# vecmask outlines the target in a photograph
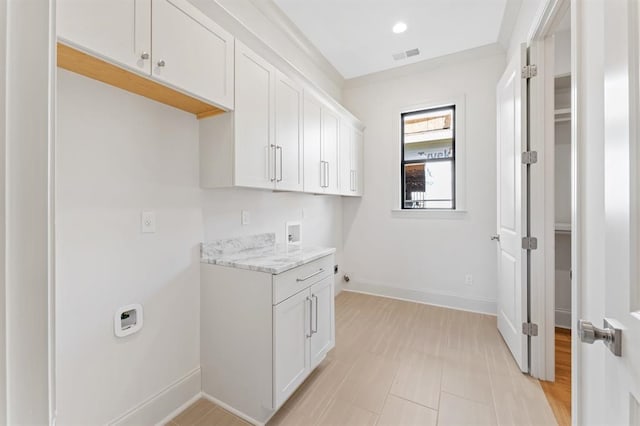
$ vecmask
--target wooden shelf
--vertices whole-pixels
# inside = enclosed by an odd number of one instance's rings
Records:
[[[61,68],[102,82],[130,92],[159,102],[193,114],[199,119],[226,112],[217,107],[170,88],[154,81],[90,55],[62,43],[57,42],[57,65]]]

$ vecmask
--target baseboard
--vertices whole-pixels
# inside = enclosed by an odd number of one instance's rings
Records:
[[[154,425],[166,423],[181,411],[201,397],[201,371],[199,366],[165,388],[112,421],[108,423],[113,426]]]
[[[442,307],[471,312],[491,315],[495,316],[497,311],[496,301],[489,299],[461,297],[461,296],[439,292],[429,292],[393,287],[377,284],[358,282],[352,280],[349,284],[343,288],[343,291],[361,293],[407,301]]]
[[[561,309],[555,309],[555,326],[557,327],[569,329],[571,328],[572,316],[570,311]]]
[[[259,426],[264,426],[264,423],[258,421],[252,418],[230,406],[214,397],[203,392],[202,395],[203,398],[207,399],[227,411],[254,425]]]

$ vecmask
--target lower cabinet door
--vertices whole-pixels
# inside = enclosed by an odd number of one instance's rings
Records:
[[[327,352],[335,346],[334,296],[334,277],[332,275],[311,286],[310,291],[310,297],[312,305],[310,352],[310,368],[313,369],[323,360]]]
[[[273,307],[274,329],[274,408],[279,408],[304,380],[310,372],[309,359],[309,337],[311,333],[311,315],[312,301],[309,295],[309,290],[304,290],[278,304]]]

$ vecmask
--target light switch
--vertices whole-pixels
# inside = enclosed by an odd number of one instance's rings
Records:
[[[242,210],[241,213],[241,223],[242,225],[246,225],[250,224],[250,215],[249,211],[245,210]]]
[[[154,211],[143,211],[141,215],[141,233],[156,233],[156,219]]]

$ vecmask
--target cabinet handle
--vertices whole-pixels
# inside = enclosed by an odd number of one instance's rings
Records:
[[[283,151],[282,146],[276,146],[276,151],[280,150],[279,151],[280,153],[279,158],[280,162],[279,171],[279,179],[277,179],[277,182],[281,182],[283,179]]]
[[[166,65],[164,60],[160,60],[159,62],[158,60],[157,66],[160,67],[165,67],[165,65]]]
[[[311,338],[313,334],[312,323],[312,316],[313,306],[313,302],[311,298],[307,297],[306,300],[307,301],[309,302],[309,332],[305,334],[307,338]]]
[[[305,277],[301,278],[296,278],[297,283],[298,282],[302,282],[307,280],[324,272],[324,270],[325,269],[321,268],[319,270]]]
[[[318,298],[316,295],[312,295],[312,299],[313,297],[315,300],[315,329],[313,328],[313,324],[312,322],[311,333],[312,335],[318,332]]]
[[[140,58],[143,60],[148,60],[150,58],[150,54],[147,52],[142,52]]]
[[[329,162],[325,162],[326,167],[326,171],[325,175],[326,179],[326,186],[324,187],[328,188],[330,184],[329,175]]]
[[[324,161],[320,161],[321,165],[320,172],[320,187],[323,188],[325,187],[325,163]]]
[[[276,181],[276,145],[272,144],[270,146],[273,156],[273,168],[269,167],[269,171],[270,179],[271,183]]]

